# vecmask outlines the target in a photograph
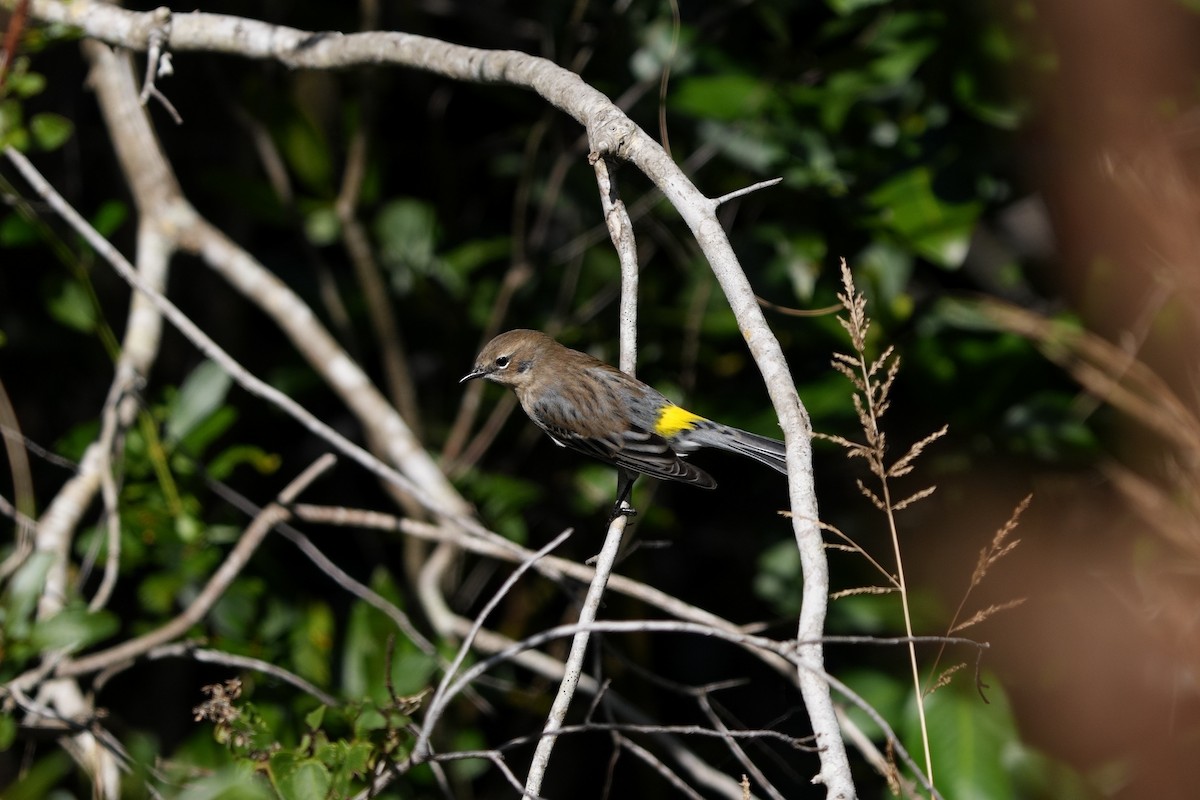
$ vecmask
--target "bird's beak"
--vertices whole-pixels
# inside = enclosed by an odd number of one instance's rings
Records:
[[[488,372],[484,367],[476,366],[472,371],[459,380],[459,384],[464,383],[471,380],[485,376]]]

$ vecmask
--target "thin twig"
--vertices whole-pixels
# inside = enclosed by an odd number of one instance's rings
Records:
[[[244,389],[278,407],[309,430],[369,471],[420,501],[426,508],[437,513],[448,513],[434,498],[391,466],[381,461],[313,415],[284,393],[255,376],[229,355],[169,300],[142,281],[128,260],[71,207],[20,152],[10,146],[4,149],[4,153],[41,197],[66,221],[133,287],[147,296],[159,311],[204,354],[218,364]],[[469,521],[455,520],[469,525]],[[458,517],[453,511],[450,516]]]
[[[753,775],[758,784],[775,800],[785,800],[782,794],[770,783],[762,772],[748,756],[737,740],[746,732],[730,730],[713,708],[706,692],[697,695],[697,701],[712,725],[715,733],[724,739],[728,748],[738,762],[748,772]]]
[[[16,545],[0,566],[0,582],[12,574],[21,566],[32,551],[36,522],[30,515],[34,513],[35,499],[30,465],[26,449],[20,445],[25,439],[19,432],[19,421],[4,384],[0,380],[0,428],[4,433],[4,447],[13,481],[14,501],[11,505],[0,495],[0,513],[13,519],[17,526]],[[15,435],[8,435],[11,430]]]
[[[631,221],[617,190],[615,179],[603,154],[594,149],[589,159],[595,170],[605,219],[621,263],[620,355],[619,369],[632,376],[636,369],[637,336],[636,332],[638,272],[637,249]],[[526,791],[533,794],[539,793],[556,740],[556,731],[562,727],[581,674],[591,632],[585,628],[574,636],[565,666],[564,675],[537,745],[526,780]],[[595,620],[610,576],[618,558],[622,539],[629,516],[619,512],[610,522],[603,546],[595,564],[595,572],[580,610],[579,621],[583,625]],[[629,508],[627,498],[619,497],[617,501]],[[618,484],[627,479],[622,471],[618,479]]]
[[[108,648],[73,660],[65,660],[57,666],[56,673],[59,677],[71,677],[98,671],[117,663],[140,657],[151,649],[181,636],[193,625],[199,622],[219,599],[275,524],[290,516],[286,506],[319,476],[333,466],[335,459],[331,454],[326,454],[319,458],[296,478],[280,493],[277,502],[268,505],[248,527],[192,603],[173,619],[152,631]]]
[[[181,125],[184,121],[170,100],[157,88],[156,79],[173,73],[170,54],[165,47],[165,43],[170,39],[171,11],[165,7],[159,7],[152,12],[156,22],[148,37],[147,60],[143,86],[139,99],[143,107],[152,96],[162,104],[177,125]]]
[[[517,563],[529,557],[533,552],[491,532],[469,535],[453,529],[376,511],[311,505],[297,502],[291,509],[299,519],[333,525],[347,525],[380,530],[397,530],[407,535],[438,542],[451,542],[462,549],[489,557]],[[618,574],[609,577],[608,589],[627,595],[680,619],[721,628],[735,633],[742,631],[742,627],[703,609],[687,603],[654,587]],[[565,575],[585,583],[593,581],[595,572],[592,567],[570,560],[551,555],[537,562],[534,568],[550,579],[557,580]],[[761,651],[756,654],[782,675],[791,673],[791,666],[773,653]]]
[[[103,576],[100,585],[88,606],[89,611],[97,611],[105,606],[115,588],[120,566],[120,521],[118,497],[113,460],[124,427],[120,408],[129,388],[127,381],[115,380],[112,385],[102,413],[101,433],[98,442],[102,460],[99,469],[101,496],[103,500],[107,547]]]
[[[749,186],[738,189],[721,196],[711,201],[717,206],[721,205],[733,199],[747,195],[756,191],[776,185],[783,181],[783,177],[779,177],[758,182]]]
[[[651,752],[631,740],[621,736],[618,740],[622,748],[628,751],[648,765],[684,796],[693,800],[704,800],[703,796],[689,786],[672,770]]]
[[[184,642],[172,643],[155,647],[145,653],[144,659],[148,661],[170,658],[190,659],[199,662],[226,666],[258,672],[275,678],[291,685],[313,697],[325,705],[333,707],[339,705],[338,699],[322,690],[298,675],[264,660],[198,646],[195,642]],[[97,675],[93,682],[93,688],[97,691],[112,677],[130,666],[130,661],[115,664]]]
[[[564,668],[564,674],[545,724],[526,779],[526,794],[539,794],[557,736],[557,732],[563,725],[571,701],[583,670],[583,663],[593,625],[597,615],[608,579],[617,560],[628,516],[619,513],[610,523],[604,544],[595,564],[595,573],[579,612],[579,621]]]
[[[598,186],[604,218],[619,259],[621,268],[621,299],[619,320],[620,340],[620,369],[630,375],[635,375],[637,356],[637,342],[636,338],[638,299],[638,266],[636,242],[629,214],[617,191],[616,177],[606,158],[596,157],[592,160]]]
[[[574,532],[568,528],[523,562],[508,577],[476,617],[469,633],[463,638],[457,654],[445,672],[429,703],[420,734],[412,750],[412,757],[415,762],[423,761],[428,754],[429,739],[447,701],[446,692],[452,680],[470,652],[475,639],[487,618],[518,580],[540,559],[554,550]]]
[[[869,716],[889,740],[893,749],[922,785],[935,798],[942,797],[904,747],[886,719],[865,700],[844,683],[831,675],[819,664],[808,659],[805,653],[811,651],[804,642],[775,640],[766,637],[727,631],[707,625],[678,621],[652,620],[632,621],[594,621],[586,625],[580,623],[561,625],[538,632],[472,665],[447,690],[448,698],[456,695],[493,667],[509,660],[521,652],[538,647],[550,641],[574,635],[586,627],[592,631],[612,633],[636,633],[659,632],[697,635],[726,641],[752,651],[758,649],[771,651],[787,659],[799,670],[810,673],[824,682]]]
[[[800,739],[778,731],[764,729],[758,730],[738,730],[709,728],[699,725],[667,725],[587,722],[576,725],[565,725],[556,732],[560,735],[613,731],[624,733],[636,733],[657,735],[664,734],[740,740],[772,740],[797,750],[806,749]],[[544,735],[539,733],[512,738],[498,749],[508,750],[525,744]]]

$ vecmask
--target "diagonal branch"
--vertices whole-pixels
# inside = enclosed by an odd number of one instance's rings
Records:
[[[628,160],[651,179],[688,225],[718,279],[765,383],[787,441],[792,522],[804,574],[803,602],[797,629],[807,662],[820,667],[824,659],[819,637],[824,628],[829,580],[816,503],[811,453],[811,426],[777,339],[771,332],[729,240],[716,215],[719,202],[702,194],[659,145],[605,96],[575,74],[547,60],[512,51],[485,51],[404,33],[376,32],[354,34],[314,33],[237,17],[199,13],[173,14],[166,47],[170,50],[204,50],[278,61],[291,67],[336,68],[367,64],[406,66],[457,80],[527,87],[586,127],[593,156]],[[31,0],[32,17],[76,26],[86,35],[136,50],[146,50],[160,22],[153,14],[134,12],[88,0]],[[817,670],[798,670],[800,685],[819,746],[821,769],[815,780],[826,784],[828,797],[847,800],[856,796],[829,689]],[[0,0],[0,6],[11,7],[15,0]]]
[[[143,655],[152,649],[181,637],[194,625],[203,619],[224,593],[274,526],[290,517],[287,506],[318,477],[334,465],[335,459],[330,453],[319,458],[295,479],[280,493],[276,502],[266,506],[247,528],[196,598],[177,616],[157,629],[104,650],[60,663],[55,671],[58,676],[68,677],[91,673]]]

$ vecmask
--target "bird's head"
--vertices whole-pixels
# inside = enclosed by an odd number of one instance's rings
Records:
[[[518,389],[532,379],[532,368],[541,357],[561,346],[550,337],[538,331],[519,329],[502,333],[490,341],[477,356],[473,369],[461,379],[461,383],[477,378],[481,378]]]

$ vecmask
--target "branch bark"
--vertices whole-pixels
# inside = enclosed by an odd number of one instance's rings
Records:
[[[166,49],[219,52],[259,59],[272,59],[294,68],[327,69],[369,64],[388,64],[409,67],[456,80],[513,85],[530,89],[586,127],[592,158],[610,157],[629,161],[649,177],[685,220],[717,276],[764,381],[787,441],[792,522],[804,574],[803,606],[797,625],[803,660],[811,668],[798,670],[798,679],[819,747],[821,768],[814,780],[826,783],[829,798],[853,798],[855,793],[828,686],[823,676],[821,638],[824,625],[829,579],[818,518],[811,462],[811,427],[778,342],[767,325],[749,283],[715,214],[719,201],[706,197],[655,142],[604,95],[573,73],[546,60],[511,51],[485,51],[403,33],[377,32],[349,34],[309,32],[237,17],[200,13],[173,14],[165,21],[161,14],[132,12],[88,0],[33,0],[29,8],[33,18],[76,26],[86,36],[143,52],[165,34]],[[407,432],[397,414],[386,427],[390,458],[401,462],[420,486],[448,487],[435,465],[395,427]],[[199,228],[204,240],[196,248],[212,265],[233,264],[248,268],[254,262],[217,234]],[[332,384],[351,395],[363,389],[364,379],[348,359],[324,360]],[[274,310],[282,316],[307,311],[302,305],[289,302]],[[452,489],[438,498],[455,509],[466,509]],[[294,299],[279,285],[273,295],[280,300]],[[15,0],[0,0],[0,6],[11,7]],[[268,272],[252,273],[269,282]]]

